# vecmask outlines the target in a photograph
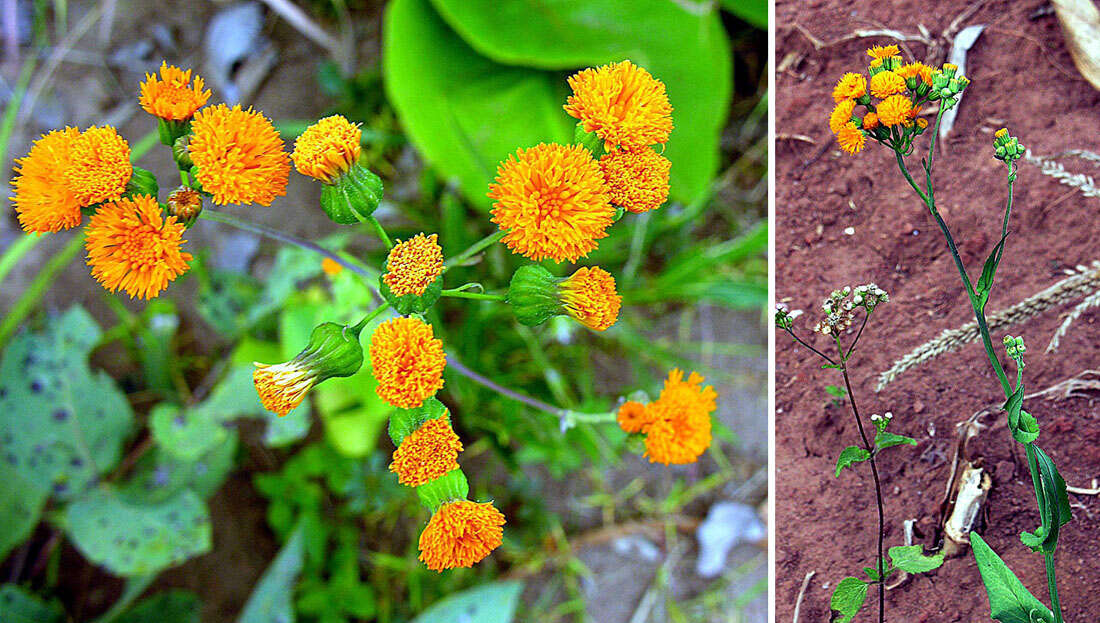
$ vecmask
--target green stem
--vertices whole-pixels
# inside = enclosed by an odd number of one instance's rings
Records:
[[[505,231],[499,231],[485,237],[478,241],[456,256],[445,260],[444,271],[448,270],[449,268],[462,265],[464,262],[479,252],[504,238],[508,233]]]
[[[506,301],[506,294],[477,293],[465,291],[457,288],[455,289],[446,289],[441,291],[441,296],[446,297],[470,299],[477,300]]]
[[[394,244],[381,224],[373,215],[368,215],[363,221],[369,224],[374,228],[375,232],[382,241],[386,245],[387,249],[393,249]],[[359,213],[355,213],[357,217]]]
[[[391,303],[386,302],[381,305],[369,313],[355,325],[351,329],[354,333],[358,334],[367,324],[389,308]]]
[[[84,233],[76,235],[58,252],[49,259],[46,264],[0,322],[0,348],[1,350],[21,322],[34,308],[39,303],[41,298],[50,287],[60,272],[83,249]]]
[[[5,279],[8,273],[12,270],[22,257],[36,246],[45,238],[41,235],[24,235],[19,238],[0,255],[0,284]]]
[[[1054,553],[1052,552],[1044,555],[1046,574],[1049,592],[1052,605],[1052,610],[1055,616],[1055,623],[1063,623],[1063,621],[1057,587],[1057,582],[1054,561]]]

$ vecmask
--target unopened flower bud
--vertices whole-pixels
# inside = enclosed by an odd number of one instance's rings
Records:
[[[518,269],[511,280],[507,300],[519,322],[527,326],[538,326],[554,316],[566,314],[593,330],[604,331],[616,322],[621,305],[621,298],[616,292],[614,278],[600,267],[582,267],[568,278],[556,278],[546,269],[538,265],[527,265]]]
[[[194,224],[203,209],[203,198],[200,192],[185,186],[180,186],[169,194],[166,203],[167,212],[170,216],[174,216],[188,227]]]
[[[265,408],[282,417],[301,404],[309,390],[317,384],[330,378],[351,376],[360,370],[364,359],[362,347],[359,342],[359,330],[334,323],[324,323],[315,327],[306,347],[293,360],[279,364],[262,364],[257,362],[253,377],[257,392]]]

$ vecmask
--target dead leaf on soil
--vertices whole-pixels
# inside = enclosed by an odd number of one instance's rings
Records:
[[[958,66],[957,75],[967,75],[966,66],[967,53],[977,40],[984,29],[986,25],[972,25],[963,29],[954,38],[948,61]],[[963,98],[963,93],[960,93],[956,105],[943,113],[940,125],[939,136],[941,140],[947,137],[952,128]]]
[[[1095,89],[1100,89],[1100,12],[1092,0],[1052,0],[1051,2],[1060,21],[1067,45],[1078,71]]]

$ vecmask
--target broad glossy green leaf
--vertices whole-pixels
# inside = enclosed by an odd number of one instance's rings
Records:
[[[41,333],[24,332],[14,338],[0,359],[0,452],[8,466],[39,489],[50,491],[59,498],[69,499],[81,493],[102,474],[114,467],[120,457],[122,444],[131,431],[132,411],[125,397],[106,373],[90,371],[87,362],[88,354],[101,335],[101,330],[83,308],[73,306],[63,315],[49,319],[46,330]]]
[[[721,0],[721,4],[723,8],[738,17],[758,28],[767,30],[769,21],[769,3],[765,0]]]
[[[847,623],[852,620],[862,607],[866,599],[868,584],[860,579],[853,577],[846,577],[839,582],[834,590],[830,602],[830,608],[840,613],[840,617],[836,619],[836,623]]]
[[[275,559],[264,573],[245,606],[237,623],[293,623],[295,617],[292,602],[295,584],[303,566],[305,550],[304,545],[303,528],[299,525],[293,532]]]
[[[450,26],[479,53],[500,63],[559,71],[570,71],[628,59],[643,67],[667,85],[675,127],[664,155],[672,161],[671,188],[672,197],[687,203],[703,195],[718,167],[719,136],[728,113],[732,74],[730,47],[716,7],[711,5],[660,0],[522,0],[502,3],[491,0],[431,0],[433,6]],[[556,100],[558,115],[565,100]]]
[[[181,563],[189,558],[209,551],[211,544],[211,526],[206,506],[196,493],[187,489],[158,504],[137,503],[114,489],[98,488],[89,491],[69,505],[65,512],[65,528],[72,541],[87,559],[102,566],[115,575],[126,576],[147,575]]]
[[[520,581],[502,581],[482,585],[454,594],[435,603],[416,618],[412,623],[454,623],[460,620],[475,621],[479,623],[511,623],[515,615],[523,585]]]
[[[573,121],[561,110],[568,90],[563,75],[524,67],[499,64],[477,53],[442,20],[427,0],[395,0],[388,5],[383,34],[384,75],[389,96],[414,144],[445,179],[457,181],[467,199],[488,211],[490,201],[485,197],[498,164],[519,148],[546,142],[568,143],[572,138]]]
[[[884,431],[876,433],[874,444],[877,450],[904,444],[916,446],[918,442],[913,438]]]
[[[894,567],[910,573],[924,573],[940,567],[943,563],[944,557],[943,552],[930,556],[924,555],[922,546],[918,545],[910,546],[897,546],[889,548],[888,554]]]
[[[19,586],[12,584],[4,584],[0,589],[0,621],[7,623],[59,623],[64,620],[64,612],[59,604],[47,602]]]
[[[976,561],[987,592],[992,618],[1003,623],[1051,623],[1054,619],[1052,611],[1027,590],[1017,577],[998,555],[994,552],[976,532],[970,532],[970,540]]]
[[[844,468],[846,468],[856,463],[868,460],[871,456],[869,452],[864,448],[856,446],[848,446],[842,450],[838,458],[835,470],[835,474],[838,478]]]

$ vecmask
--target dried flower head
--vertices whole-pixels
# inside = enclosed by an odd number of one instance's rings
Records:
[[[557,261],[576,261],[597,247],[596,241],[607,236],[606,229],[612,224],[614,213],[599,164],[582,145],[566,146],[554,144],[542,144],[528,149],[521,149],[499,166],[495,183],[490,185],[488,196],[495,201],[491,220],[508,233],[502,240],[512,251],[536,261],[551,258]]]
[[[643,433],[651,421],[649,412],[644,404],[634,401],[627,401],[622,404],[617,413],[617,421],[623,431],[629,433]]]
[[[70,145],[67,165],[64,170],[63,181],[68,191],[77,197],[82,207],[116,199],[122,196],[133,173],[128,142],[118,134],[116,129],[110,126],[99,127],[93,126],[79,135]]]
[[[628,61],[583,70],[569,78],[568,82],[573,91],[564,108],[569,115],[580,120],[585,132],[593,132],[603,140],[608,151],[618,146],[628,149],[666,143],[673,128],[671,115],[672,109],[667,96],[665,85],[644,69]]]
[[[189,145],[190,158],[198,168],[197,176],[204,190],[212,194],[214,203],[220,205],[229,203],[270,205],[274,198],[285,194],[290,165],[282,140],[270,121],[259,112],[219,104],[199,111],[191,122],[192,132]]]
[[[889,127],[902,125],[911,122],[913,107],[909,96],[899,94],[890,96],[881,102],[877,108],[880,123]]]
[[[404,485],[416,487],[441,477],[458,468],[457,457],[464,447],[451,426],[447,415],[439,418],[429,419],[413,432],[404,438],[393,454],[389,470],[398,475],[399,482]]]
[[[300,405],[309,391],[315,384],[318,376],[315,369],[295,359],[288,362],[277,364],[269,364],[253,363],[256,367],[253,373],[254,384],[264,408],[283,417]]]
[[[882,71],[871,77],[870,84],[870,91],[873,96],[884,99],[892,95],[905,92],[906,88],[905,79],[898,74],[892,71]]]
[[[110,291],[124,290],[132,297],[152,299],[167,287],[168,283],[189,269],[187,262],[192,259],[191,254],[180,251],[185,226],[173,216],[163,218],[160,206],[154,198],[143,194],[106,203],[91,217],[86,234],[87,263],[92,268],[92,276]]]
[[[185,121],[191,118],[198,109],[205,105],[211,95],[211,91],[204,89],[204,80],[196,74],[192,85],[192,70],[185,71],[162,62],[159,79],[156,74],[146,74],[146,80],[141,83],[139,103],[146,112],[159,118],[172,121]]]
[[[647,147],[638,149],[612,151],[602,156],[599,161],[609,193],[610,202],[633,213],[642,213],[659,208],[668,199],[671,161]]]
[[[621,305],[621,297],[617,294],[614,279],[608,272],[599,267],[582,267],[560,284],[561,300],[566,312],[580,323],[596,331],[604,331],[616,322]]]
[[[395,296],[415,295],[420,296],[443,273],[443,251],[437,242],[438,234],[432,234],[426,237],[421,233],[403,242],[399,241],[389,252],[386,264],[387,271],[382,278]]]
[[[76,128],[68,127],[63,130],[52,131],[37,140],[26,157],[15,160],[14,196],[12,200],[20,226],[27,232],[45,233],[58,231],[76,226],[81,222],[81,201],[63,182],[63,171],[67,168],[71,147],[80,134]]]
[[[309,176],[326,183],[332,183],[336,178],[345,173],[359,158],[361,150],[361,130],[357,124],[353,124],[341,115],[334,115],[322,119],[310,126],[297,138],[291,157],[299,173]]]
[[[646,455],[651,461],[666,464],[679,464],[695,462],[702,453],[711,445],[711,414],[716,408],[717,394],[711,386],[702,386],[704,378],[693,371],[686,382],[683,378],[683,372],[673,368],[658,399],[646,406],[650,420],[646,428]]]
[[[837,132],[837,140],[842,149],[849,154],[853,155],[863,149],[865,145],[865,134],[858,128],[854,122],[849,122]]]
[[[836,104],[833,111],[830,116],[829,127],[834,134],[838,133],[840,129],[851,123],[854,110],[856,104],[854,100],[849,99],[845,99]]]
[[[441,505],[435,512],[419,539],[420,559],[430,569],[437,571],[461,567],[469,567],[482,560],[502,543],[505,518],[491,503],[477,503],[466,500],[458,500]]]
[[[189,187],[181,186],[170,193],[166,201],[166,206],[168,214],[178,217],[180,221],[185,223],[197,218],[201,212],[203,205],[203,197],[199,192]]]
[[[838,82],[833,91],[834,102],[839,103],[847,99],[857,99],[867,94],[867,82],[865,77],[861,74],[848,72]]]
[[[378,383],[376,393],[390,405],[401,408],[412,408],[417,407],[444,386],[442,375],[446,361],[441,340],[434,338],[432,326],[414,317],[399,317],[380,324],[371,336],[370,357],[374,376]]]

